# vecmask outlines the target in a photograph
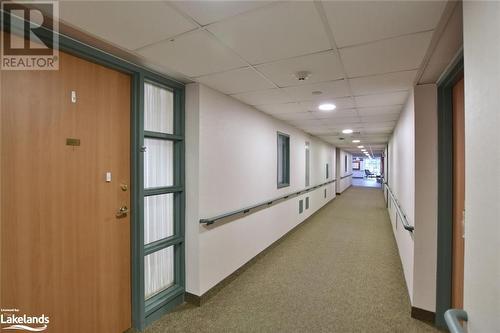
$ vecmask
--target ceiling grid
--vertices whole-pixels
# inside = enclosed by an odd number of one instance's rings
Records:
[[[274,1],[167,1],[121,2],[118,8],[114,1],[89,2],[75,1],[61,2],[61,19],[63,23],[110,44],[176,75],[183,82],[199,82],[220,91],[326,141],[352,152],[358,152],[357,143],[352,143],[350,138],[358,138],[373,156],[383,152],[407,98],[409,91],[421,75],[438,38],[435,31],[441,31],[455,5],[445,1],[407,1],[336,2],[316,0],[310,1]],[[318,111],[318,105],[324,102],[334,103],[337,107],[332,113]],[[296,73],[301,71],[310,72],[309,78],[302,81],[297,80]],[[345,127],[361,133],[349,136],[341,134]],[[115,23],[116,29],[108,29],[110,17]]]

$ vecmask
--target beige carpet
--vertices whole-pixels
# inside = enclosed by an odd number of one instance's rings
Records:
[[[385,206],[382,191],[378,189],[353,187],[327,205],[278,243],[202,306],[184,305],[162,318],[147,329],[146,333],[167,332],[434,332],[434,328],[410,317],[410,303],[404,280],[402,269]]]

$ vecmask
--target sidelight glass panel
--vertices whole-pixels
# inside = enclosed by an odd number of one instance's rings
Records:
[[[173,142],[166,140],[162,140],[145,138],[144,143],[146,150],[144,156],[144,187],[149,188],[173,186],[173,165],[174,151]]]
[[[172,236],[174,233],[174,217],[173,210],[174,194],[163,194],[161,195],[147,196],[144,200],[144,244],[148,244],[155,241]]]
[[[290,164],[289,157],[289,138],[287,135],[278,133],[277,142],[277,180],[278,188],[280,187],[289,186],[289,162]]]
[[[173,134],[174,112],[174,94],[170,90],[150,83],[145,83],[144,88],[144,122],[145,130],[170,134]]]
[[[305,186],[308,187],[310,186],[310,144],[311,143],[307,142],[305,144],[305,163],[306,161],[305,170],[306,173],[305,178]]]
[[[144,260],[145,294],[145,299],[148,299],[171,286],[174,284],[174,245],[145,256]]]

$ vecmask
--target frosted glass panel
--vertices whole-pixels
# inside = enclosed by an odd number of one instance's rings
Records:
[[[173,132],[173,126],[174,114],[173,110],[174,102],[174,93],[164,88],[149,83],[145,83],[144,90],[144,125],[146,131],[151,131],[172,134]]]
[[[145,256],[144,260],[145,286],[145,298],[147,299],[166,289],[174,284],[174,247],[171,246],[166,248]]]
[[[145,197],[144,208],[144,245],[173,235],[174,228],[173,217],[173,194],[165,194],[159,195]]]
[[[144,144],[146,147],[146,151],[144,154],[144,187],[149,188],[169,186],[173,186],[173,142],[166,140],[150,139],[144,138]]]

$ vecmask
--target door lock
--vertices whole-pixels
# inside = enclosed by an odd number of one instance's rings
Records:
[[[116,216],[116,217],[120,218],[123,217],[128,216],[126,215],[130,212],[129,211],[127,206],[123,206],[117,211]]]

